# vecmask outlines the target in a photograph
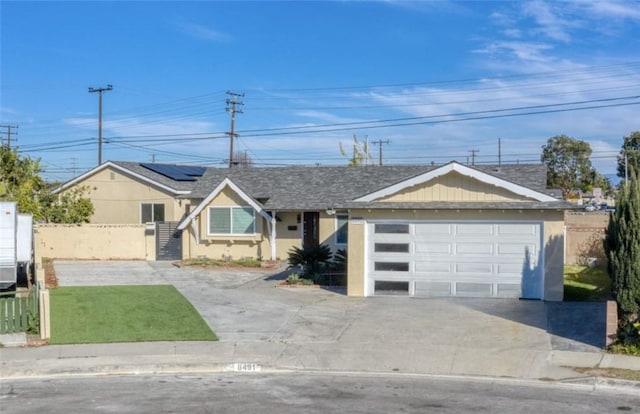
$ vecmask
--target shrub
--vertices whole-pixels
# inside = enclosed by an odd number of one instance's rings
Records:
[[[325,245],[319,245],[315,246],[300,248],[294,246],[289,252],[288,263],[289,261],[289,268],[300,266],[302,269],[302,277],[309,279],[325,270],[330,262],[332,256],[331,249]]]
[[[604,245],[608,260],[608,268],[612,283],[612,292],[618,305],[622,327],[628,322],[637,322],[640,309],[640,182],[632,169],[630,181],[622,184],[616,200],[616,210],[611,216]]]

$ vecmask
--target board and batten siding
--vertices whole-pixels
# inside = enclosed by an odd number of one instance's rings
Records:
[[[386,197],[375,200],[379,202],[427,202],[436,200],[450,202],[503,202],[507,201],[511,202],[526,201],[531,201],[523,196],[516,195],[505,189],[494,186],[477,180],[471,179],[455,172],[450,173],[433,179],[428,182],[405,189]]]

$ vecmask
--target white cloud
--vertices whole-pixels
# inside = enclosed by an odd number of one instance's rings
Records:
[[[187,131],[191,134],[202,134],[213,131],[215,127],[212,123],[194,119],[183,119],[174,121],[162,119],[143,119],[131,118],[120,120],[116,119],[103,121],[103,137],[125,137],[132,136],[136,137],[166,135],[174,135],[179,136]],[[67,118],[63,120],[65,124],[87,130],[96,130],[96,118],[75,117],[77,118]]]
[[[487,45],[483,48],[475,50],[476,53],[482,53],[494,55],[506,55],[511,58],[516,58],[521,61],[546,62],[551,61],[550,57],[543,53],[554,48],[549,44],[535,42],[517,41],[496,41]]]
[[[231,36],[227,34],[217,31],[206,26],[195,23],[179,23],[177,25],[183,33],[196,38],[210,41],[221,42],[227,42],[231,40]]]
[[[585,12],[590,14],[593,18],[600,19],[608,19],[610,18],[624,20],[640,20],[640,5],[638,2],[620,1],[603,1],[581,0],[574,3]]]
[[[563,15],[560,7],[554,6],[544,1],[536,0],[537,1],[528,2],[523,5],[523,10],[526,15],[533,18],[537,25],[532,30],[534,34],[541,34],[551,39],[562,42],[567,43],[571,42],[572,38],[569,30],[580,26],[578,19],[572,15]]]

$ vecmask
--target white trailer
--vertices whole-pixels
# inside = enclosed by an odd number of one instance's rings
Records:
[[[17,225],[18,221],[17,206],[16,202],[0,202],[0,289],[6,289],[11,287],[16,284],[17,280]]]
[[[33,257],[33,219],[31,215],[25,214],[18,214],[16,202],[0,202],[0,289],[14,288],[18,280],[28,282],[32,273]]]

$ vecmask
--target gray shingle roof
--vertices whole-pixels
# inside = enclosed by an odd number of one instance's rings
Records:
[[[328,207],[342,207],[354,199],[435,169],[442,166],[425,166],[405,165],[403,166],[378,166],[356,167],[337,166],[331,167],[298,167],[225,169],[209,168],[202,178],[197,182],[189,198],[204,199],[226,176],[252,197],[262,202],[266,209],[287,210],[324,209]],[[542,165],[520,165],[482,166],[473,167],[481,171],[532,189],[543,192],[546,180],[546,167]]]
[[[177,181],[157,173],[135,162],[113,161],[117,165],[178,191],[189,191],[185,198],[204,199],[227,177],[251,197],[259,202],[268,210],[313,210],[329,208],[352,208],[369,206],[376,209],[375,204],[363,203],[353,203],[354,199],[436,169],[442,166],[405,165],[353,167],[343,166],[320,166],[314,167],[304,166],[231,169],[208,167],[202,177],[197,177],[196,181]],[[546,185],[546,166],[542,164],[508,164],[500,166],[492,165],[482,165],[471,167],[483,172],[531,189],[547,194]],[[497,203],[474,206],[470,203],[464,203],[465,208],[533,208],[566,208],[566,203]],[[461,208],[461,203],[444,203],[422,203],[410,207],[405,203],[383,204],[389,208],[417,208],[442,209]]]

